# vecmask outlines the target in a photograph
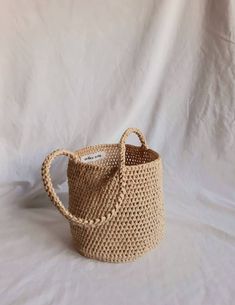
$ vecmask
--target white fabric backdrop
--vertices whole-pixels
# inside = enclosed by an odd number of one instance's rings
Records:
[[[0,165],[0,194],[1,198],[0,231],[1,240],[0,257],[0,298],[2,304],[76,304],[129,305],[136,304],[160,305],[188,304],[226,305],[234,303],[235,259],[235,105],[234,101],[235,57],[235,6],[233,0],[213,1],[164,0],[77,1],[67,0],[52,1],[0,0]],[[166,238],[158,248],[134,263],[122,264],[102,263],[82,258],[73,249],[68,224],[52,206],[41,187],[40,166],[45,155],[56,148],[77,149],[87,145],[117,142],[126,127],[139,127],[145,133],[150,146],[160,152],[164,162],[164,183],[167,230]],[[65,200],[66,187],[65,160],[55,163],[54,179],[57,190]]]

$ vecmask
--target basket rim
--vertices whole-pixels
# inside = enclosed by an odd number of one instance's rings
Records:
[[[160,154],[152,149],[148,148],[149,149],[144,149],[153,152],[155,155],[156,153],[156,159],[152,160],[152,161],[145,163],[138,164],[134,165],[125,165],[126,168],[130,168],[133,169],[143,167],[151,167],[154,163],[158,163],[161,162],[161,158]],[[75,159],[77,160],[70,159],[69,162],[74,162],[72,163],[78,164],[84,167],[94,168],[98,169],[105,168],[113,168],[116,166],[111,166],[99,164],[87,163],[83,162],[78,158]],[[120,144],[113,144],[101,144],[93,145],[85,147],[79,149],[74,151],[75,156],[78,157],[82,155],[78,154],[87,149],[97,149],[106,147],[110,147],[110,146],[114,147],[118,147],[121,145]],[[141,148],[141,146],[138,146],[130,144],[125,144],[126,146],[131,147],[137,148]],[[119,166],[115,167],[118,168],[118,167]]]

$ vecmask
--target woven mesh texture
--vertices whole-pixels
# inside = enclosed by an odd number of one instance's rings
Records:
[[[65,213],[64,209],[55,203],[58,198],[55,194],[48,193],[51,198],[64,216],[70,220],[71,231],[76,249],[83,255],[88,257],[110,262],[120,262],[131,261],[142,255],[156,246],[162,238],[164,233],[164,215],[162,185],[162,164],[160,156],[154,151],[143,146],[139,147],[131,145],[125,145],[124,162],[122,165],[120,149],[120,144],[112,144],[110,145],[99,145],[82,149],[73,153],[73,158],[69,159],[67,174],[68,175],[69,195],[69,211]],[[104,153],[105,157],[89,163],[85,163],[81,161],[83,156],[100,152]],[[120,161],[123,169],[120,169]],[[120,203],[117,209],[117,202]]]

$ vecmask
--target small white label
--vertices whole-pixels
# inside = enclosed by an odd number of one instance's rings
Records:
[[[106,153],[103,151],[99,151],[101,152],[92,153],[94,154],[85,155],[81,157],[81,162],[88,163],[100,160],[104,158],[105,158]]]

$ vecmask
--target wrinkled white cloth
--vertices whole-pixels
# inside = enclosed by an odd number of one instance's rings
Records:
[[[1,201],[0,230],[1,243],[0,252],[0,304],[34,305],[38,304],[127,305],[183,305],[233,305],[235,296],[234,284],[235,278],[235,97],[235,8],[233,0],[219,1],[199,0],[195,1],[181,0],[152,1],[148,0],[94,1],[45,1],[1,0],[0,5],[0,194]],[[40,172],[40,166],[46,154],[59,147],[74,150],[89,145],[101,143],[116,143],[126,127],[137,127],[142,129],[150,146],[161,154],[164,164],[164,187],[167,230],[165,239],[158,248],[135,262],[124,264],[107,264],[83,258],[74,250],[67,222],[53,207],[42,188]],[[56,161],[53,170],[53,181],[58,193],[66,202],[66,160]],[[137,143],[135,137],[130,137],[130,142]]]

